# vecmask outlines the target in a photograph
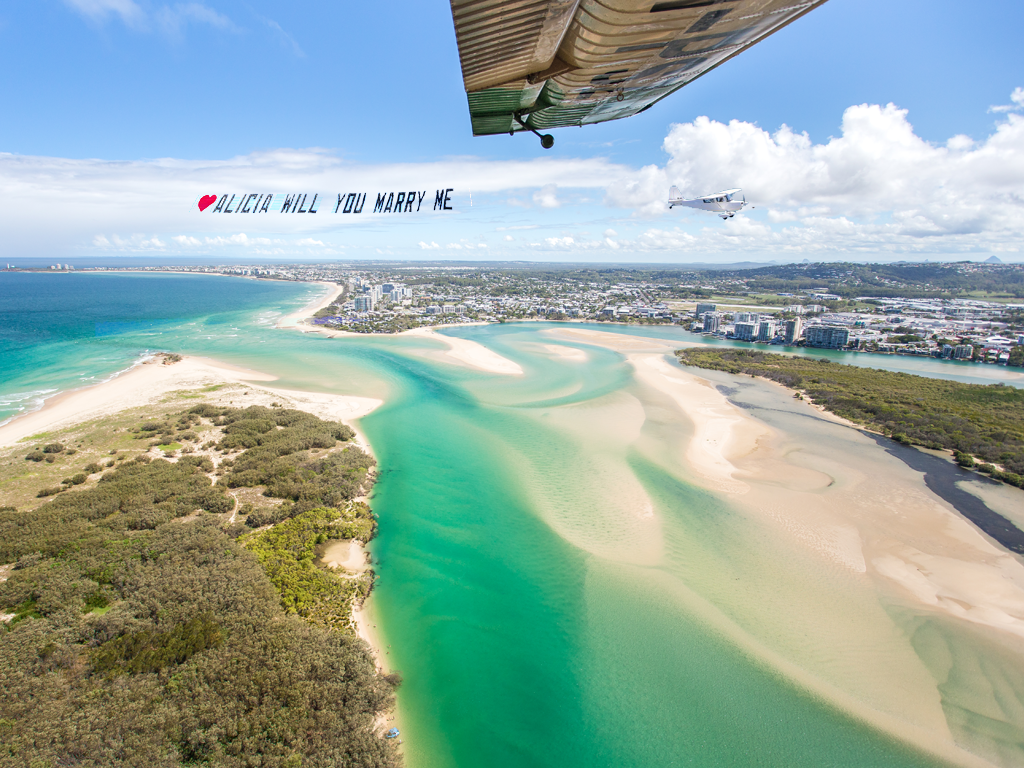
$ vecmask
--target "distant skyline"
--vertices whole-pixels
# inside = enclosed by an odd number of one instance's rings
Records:
[[[1024,26],[1024,3],[982,0],[965,13],[962,4],[944,1],[833,0],[634,119],[555,132],[556,146],[546,153],[531,136],[471,138],[448,3],[288,6],[259,1],[166,3],[147,0],[38,0],[0,8],[0,70],[6,119],[0,122],[1,259],[109,259],[131,255],[208,260],[446,259],[665,263],[830,260],[1020,260],[1024,230],[1024,88],[1017,31]],[[457,211],[450,216],[373,217],[346,224],[336,217],[215,217],[190,208],[199,195],[229,192],[333,192],[390,188],[456,188]],[[672,183],[695,195],[738,185],[756,208],[727,223],[703,212],[668,211],[664,203]]]

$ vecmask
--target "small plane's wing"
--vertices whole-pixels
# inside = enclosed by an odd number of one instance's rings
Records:
[[[474,136],[591,124],[635,115],[826,1],[822,0],[450,0]]]

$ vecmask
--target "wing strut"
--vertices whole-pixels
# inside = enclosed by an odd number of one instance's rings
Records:
[[[521,118],[518,111],[513,114],[513,119],[523,127],[523,128],[532,132],[540,138],[541,146],[545,149],[550,149],[554,144],[554,137],[549,134],[541,134],[536,130],[527,125]],[[510,135],[514,135],[514,130],[509,130]]]

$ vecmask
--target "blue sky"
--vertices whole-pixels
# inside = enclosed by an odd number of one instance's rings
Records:
[[[5,198],[23,201],[26,214],[4,224],[6,258],[131,253],[289,258],[470,258],[518,258],[649,262],[805,258],[1002,257],[1016,261],[1024,223],[1020,106],[1011,96],[1024,82],[1019,31],[1024,28],[1024,3],[1016,1],[833,0],[640,116],[597,126],[556,131],[556,148],[545,153],[531,136],[471,137],[449,6],[444,2],[343,3],[126,0],[10,0],[0,8],[0,76],[4,118],[0,123],[0,183]],[[461,206],[457,216],[344,226],[334,221],[239,224],[185,215],[196,194],[288,183],[298,190],[330,190],[349,179],[408,178],[413,186],[458,184]],[[665,183],[744,185],[761,203],[740,222],[661,209]],[[850,192],[847,178],[825,183],[806,174],[824,158],[831,171],[869,177],[891,166],[899,184],[883,179]],[[716,167],[694,167],[691,156],[711,149],[729,159]],[[780,149],[777,132],[784,123],[810,145]],[[861,104],[878,106],[875,112],[847,113]],[[807,194],[786,181],[806,177]]]

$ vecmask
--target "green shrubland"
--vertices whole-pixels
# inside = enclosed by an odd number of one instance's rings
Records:
[[[282,608],[316,624],[335,629],[351,629],[351,607],[354,600],[362,600],[367,596],[372,585],[372,577],[340,578],[315,564],[316,548],[330,539],[358,539],[366,541],[374,536],[376,525],[372,513],[365,504],[351,503],[343,509],[319,508],[307,511],[268,530],[251,534],[240,540],[258,559],[281,596]]]
[[[134,425],[127,434],[174,436],[186,430],[205,441],[217,424],[224,429],[218,448],[238,452],[215,484],[211,477],[216,467],[207,455],[184,455],[175,462],[101,449],[119,459],[91,486],[73,474],[64,488],[49,488],[34,509],[0,505],[0,563],[14,564],[0,588],[0,611],[14,616],[0,627],[0,766],[116,765],[135,766],[393,766],[400,762],[393,746],[374,733],[374,718],[393,705],[394,679],[379,675],[365,646],[350,630],[350,610],[372,587],[373,573],[345,580],[315,564],[317,549],[330,538],[371,538],[376,524],[368,506],[352,500],[370,486],[371,457],[343,443],[353,436],[347,427],[287,409],[201,407]],[[253,486],[286,501],[273,507],[287,513],[279,525],[238,538],[245,527],[227,522],[236,505],[233,490]]]

